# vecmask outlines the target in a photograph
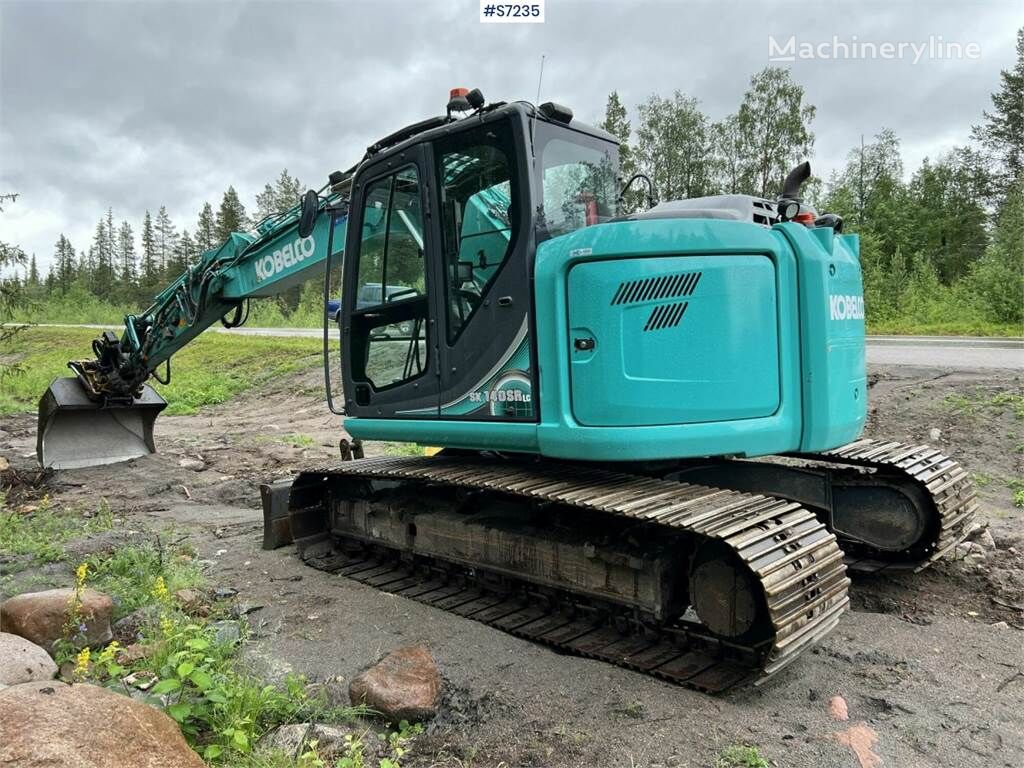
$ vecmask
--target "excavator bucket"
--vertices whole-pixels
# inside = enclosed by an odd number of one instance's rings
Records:
[[[166,406],[166,402],[148,385],[144,386],[141,395],[129,404],[100,404],[90,399],[76,378],[69,377],[55,379],[40,400],[38,413],[37,458],[42,468],[69,469],[111,464],[154,453],[153,426],[158,415]]]

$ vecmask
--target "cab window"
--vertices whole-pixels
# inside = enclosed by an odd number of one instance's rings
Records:
[[[504,123],[497,123],[438,142],[434,150],[438,158],[438,186],[441,198],[445,280],[445,295],[448,341],[454,342],[477,308],[512,251],[517,230],[519,189],[514,166],[514,154],[510,127]]]
[[[423,222],[419,179],[414,166],[409,166],[373,182],[367,188],[363,204],[355,299],[352,316],[352,344],[361,354],[353,352],[353,379],[370,383],[376,391],[407,382],[426,371],[428,354],[427,335],[428,302],[426,294],[426,270],[423,247]]]
[[[549,131],[556,131],[544,142],[541,157],[542,162],[543,230],[547,237],[555,237],[588,226],[607,221],[616,215],[618,162],[616,145],[570,131],[544,126],[541,135],[541,141]]]

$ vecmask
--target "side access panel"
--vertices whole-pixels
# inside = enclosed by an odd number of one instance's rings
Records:
[[[727,421],[770,416],[778,410],[781,401],[776,272],[774,262],[764,255],[720,255],[635,258],[588,262],[573,266],[568,277],[568,301],[572,410],[577,421],[584,426],[639,426]]]

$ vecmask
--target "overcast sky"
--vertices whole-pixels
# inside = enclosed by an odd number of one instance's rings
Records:
[[[216,205],[225,187],[234,183],[251,211],[255,193],[285,166],[309,186],[319,187],[331,170],[351,166],[370,142],[408,123],[442,112],[450,86],[480,87],[489,100],[534,99],[541,54],[546,55],[541,99],[563,102],[589,123],[601,119],[608,91],[616,88],[631,111],[652,93],[670,94],[675,88],[697,98],[713,120],[735,111],[751,75],[769,63],[769,34],[780,43],[867,42],[976,44],[980,56],[939,60],[925,52],[915,64],[910,49],[903,60],[799,60],[788,65],[816,108],[814,170],[825,177],[861,139],[889,126],[901,137],[908,169],[965,141],[998,84],[998,70],[1012,66],[1016,29],[1024,24],[1024,2],[923,2],[863,0],[851,3],[713,2],[547,1],[545,24],[480,24],[478,0],[343,2],[73,2],[0,0],[0,190],[21,193],[0,217],[0,238],[36,253],[42,266],[49,263],[58,233],[65,232],[78,250],[88,247],[94,224],[108,206],[138,229],[143,213],[165,204],[177,226],[191,228],[205,199]]]

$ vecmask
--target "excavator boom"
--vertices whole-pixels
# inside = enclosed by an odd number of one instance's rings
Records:
[[[274,296],[320,272],[331,249],[343,250],[347,217],[347,184],[350,174],[334,174],[327,194],[309,193],[303,202],[261,221],[252,233],[233,232],[219,247],[203,253],[198,262],[169,284],[143,313],[127,315],[121,336],[107,330],[93,342],[94,359],[70,361],[68,365],[76,376],[56,379],[40,398],[36,456],[44,468],[67,469],[115,463],[155,452],[154,422],[167,403],[146,382],[152,377],[166,385],[171,379],[170,359],[174,354],[219,320],[227,328],[245,323],[250,299]]]

